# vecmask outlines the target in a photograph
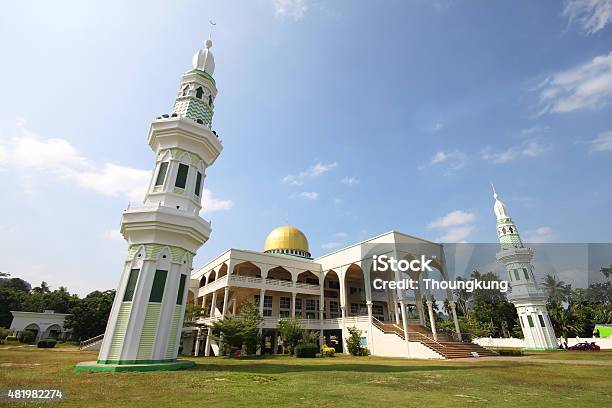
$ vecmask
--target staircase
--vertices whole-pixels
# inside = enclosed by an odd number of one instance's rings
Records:
[[[104,337],[104,333],[89,339],[80,342],[79,345],[79,350],[82,351],[99,351]]]
[[[408,325],[408,338],[412,341],[417,341],[439,354],[448,359],[461,358],[467,358],[476,357],[472,353],[478,353],[478,356],[494,356],[498,354],[493,351],[489,350],[475,343],[456,341],[447,334],[443,333],[437,333],[437,340],[434,340],[431,332],[427,327],[418,325]],[[373,319],[373,325],[377,328],[385,333],[397,335],[404,340],[404,333],[403,328],[394,323],[383,323],[376,319]]]

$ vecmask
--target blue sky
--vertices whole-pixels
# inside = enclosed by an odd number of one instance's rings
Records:
[[[0,181],[5,192],[0,204],[0,269],[38,284],[42,280],[81,293],[116,286],[127,247],[117,233],[122,208],[139,201],[155,159],[145,140],[151,119],[170,110],[181,74],[190,67],[191,57],[208,35],[209,17],[218,22],[213,37],[218,89],[214,125],[223,140],[224,152],[207,173],[207,219],[212,220],[213,234],[194,260],[196,268],[227,247],[260,250],[270,229],[289,222],[307,233],[313,256],[393,229],[436,241],[496,242],[490,182],[494,183],[526,239],[542,242],[610,242],[612,223],[612,8],[611,1],[490,2],[486,1],[357,1],[261,0],[234,2],[80,2],[11,2],[4,4],[0,20],[1,73],[0,88]]]

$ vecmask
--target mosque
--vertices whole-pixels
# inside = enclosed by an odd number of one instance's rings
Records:
[[[177,355],[218,355],[222,348],[211,336],[210,323],[238,313],[244,301],[254,302],[263,318],[261,328],[262,340],[257,353],[283,353],[283,342],[277,331],[279,319],[294,317],[300,319],[304,328],[319,332],[320,345],[327,344],[346,354],[347,327],[357,327],[362,333],[361,341],[372,355],[434,359],[490,355],[494,353],[473,343],[463,341],[452,291],[446,291],[455,331],[443,334],[435,326],[433,301],[421,302],[422,296],[431,299],[430,294],[414,290],[376,290],[371,283],[376,278],[398,281],[405,278],[398,272],[381,274],[372,267],[372,256],[385,254],[399,260],[413,260],[424,254],[431,260],[432,271],[449,280],[443,245],[395,231],[391,231],[319,257],[312,258],[307,238],[303,232],[292,226],[277,227],[267,236],[262,251],[228,249],[201,268],[194,270],[191,265],[196,252],[210,237],[212,224],[200,217],[203,187],[206,171],[220,155],[223,145],[212,124],[217,89],[214,75],[215,63],[210,37],[193,58],[193,65],[181,78],[172,111],[152,120],[147,142],[155,154],[152,176],[142,205],[129,207],[123,212],[120,231],[128,243],[128,251],[105,333],[87,343],[100,349],[97,361],[78,363],[76,371],[128,371],[173,370],[193,366],[192,360],[177,360]],[[531,267],[532,251],[523,247],[517,230],[504,205],[495,193],[495,211],[501,248],[497,258],[507,269],[526,340],[531,347],[546,348],[557,346],[545,305],[545,299],[535,282]],[[207,313],[196,322],[183,322],[187,302],[202,307]],[[410,274],[411,279],[427,279],[428,272]],[[426,313],[431,324],[426,326]]]

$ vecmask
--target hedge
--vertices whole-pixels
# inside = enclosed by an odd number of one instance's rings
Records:
[[[38,342],[37,345],[38,348],[54,348],[57,343],[57,341],[53,339],[43,339]]]
[[[319,349],[317,345],[315,344],[308,343],[306,344],[298,344],[295,349],[295,356],[299,358],[312,358],[316,357],[316,355]]]
[[[321,349],[321,355],[324,357],[334,357],[335,355],[335,349],[332,347],[323,346]]]

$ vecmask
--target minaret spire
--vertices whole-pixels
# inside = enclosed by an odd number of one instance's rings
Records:
[[[524,246],[521,240],[516,226],[508,214],[505,205],[500,199],[492,183],[493,195],[495,200],[494,209],[497,221],[497,231],[501,249],[496,255],[497,260],[505,266],[512,291],[508,295],[508,300],[513,303],[516,308],[527,348],[557,348],[557,343],[554,331],[546,307],[547,296],[539,290],[534,277],[532,264],[533,252],[530,248]]]

